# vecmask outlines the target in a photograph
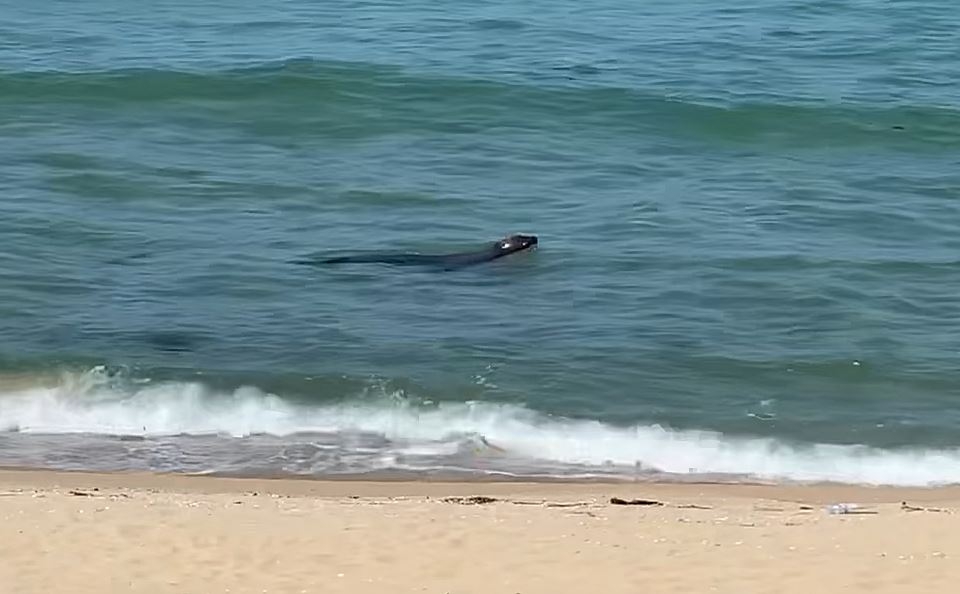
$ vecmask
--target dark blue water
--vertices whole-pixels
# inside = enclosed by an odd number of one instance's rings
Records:
[[[82,468],[326,474],[391,470],[762,478],[927,484],[960,480],[960,105],[960,22],[948,2],[686,2],[640,7],[623,2],[371,2],[189,3],[167,0],[143,7],[98,0],[86,3],[0,4],[0,426],[0,464]],[[539,235],[539,249],[457,272],[372,265],[309,268],[290,261],[329,252],[381,250],[431,253],[475,249],[514,231]]]

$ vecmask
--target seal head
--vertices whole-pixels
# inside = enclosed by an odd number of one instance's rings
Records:
[[[538,245],[538,237],[534,235],[529,235],[515,234],[504,238],[495,243],[494,249],[499,254],[495,257],[500,257],[531,248]]]

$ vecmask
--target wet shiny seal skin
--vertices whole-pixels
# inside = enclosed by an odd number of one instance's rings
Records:
[[[431,266],[449,269],[465,267],[492,261],[511,254],[531,249],[538,245],[538,238],[534,235],[515,234],[491,243],[487,247],[475,251],[444,254],[390,253],[370,253],[349,255],[294,261],[299,264],[318,265],[373,263],[403,266]]]

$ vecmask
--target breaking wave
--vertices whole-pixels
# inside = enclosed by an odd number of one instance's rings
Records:
[[[415,403],[400,397],[361,398],[320,405],[305,404],[251,387],[221,392],[197,382],[154,382],[113,377],[100,367],[88,372],[42,381],[38,378],[0,381],[0,429],[20,436],[73,434],[127,436],[151,439],[166,436],[212,436],[220,440],[265,436],[303,441],[303,436],[361,434],[403,446],[404,451],[430,454],[428,465],[423,457],[419,468],[470,470],[468,461],[451,459],[464,435],[505,455],[515,465],[502,471],[516,472],[516,460],[523,459],[528,474],[569,474],[597,469],[607,474],[678,476],[724,476],[767,480],[843,482],[847,483],[921,486],[960,483],[960,449],[910,449],[884,450],[865,446],[787,443],[779,440],[731,436],[707,431],[679,431],[656,425],[615,426],[596,421],[551,417],[520,406],[477,402],[443,403]],[[496,462],[485,461],[484,471],[497,471]],[[555,472],[567,466],[569,472]]]

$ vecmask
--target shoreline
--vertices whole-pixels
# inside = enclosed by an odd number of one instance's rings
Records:
[[[653,493],[667,497],[693,498],[700,494],[707,497],[723,496],[744,499],[766,499],[824,504],[844,502],[882,503],[960,501],[960,485],[913,487],[863,485],[840,483],[799,483],[628,480],[543,478],[520,477],[435,475],[414,477],[398,473],[345,474],[328,476],[197,474],[170,472],[53,470],[42,468],[0,467],[0,488],[8,487],[29,489],[80,488],[86,485],[112,489],[149,489],[173,492],[213,494],[256,492],[286,496],[304,496],[326,498],[377,496],[403,496],[426,497],[475,495],[488,496],[524,493],[560,493],[569,494],[608,492],[612,495]]]

